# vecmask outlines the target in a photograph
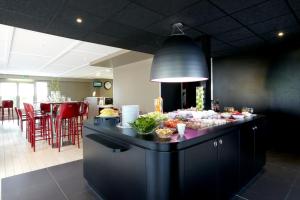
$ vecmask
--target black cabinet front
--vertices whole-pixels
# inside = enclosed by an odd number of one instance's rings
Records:
[[[254,145],[255,143],[255,154],[254,158],[255,158],[254,168],[254,172],[255,174],[259,172],[265,164],[266,160],[266,134],[265,136],[266,131],[265,128],[266,130],[265,120],[257,120],[253,123],[255,124],[254,130],[255,138]]]
[[[217,168],[218,162],[217,157],[218,153],[217,148],[215,141],[210,141],[203,143],[194,147],[185,150],[184,155],[185,164],[184,165],[184,185],[183,183],[184,191],[184,199],[198,200],[199,198],[208,199],[216,199],[217,190],[216,186],[217,176]]]
[[[254,142],[255,138],[253,130],[254,127],[254,123],[248,123],[244,125],[243,125],[240,130],[240,164],[239,183],[240,187],[242,187],[246,185],[254,175],[254,171],[253,171],[255,155],[255,150]]]
[[[240,168],[239,183],[241,188],[247,184],[253,176],[257,174],[262,168],[265,164],[266,158],[265,135],[265,121],[262,119],[260,119],[243,125],[240,130]]]
[[[238,146],[239,132],[237,128],[226,133],[221,137],[205,142],[200,145],[185,150],[184,158],[185,162],[184,167],[184,199],[193,199],[198,200],[199,198],[208,199],[228,199],[237,191],[238,187]]]
[[[91,134],[87,136],[83,141],[84,151],[84,176],[92,187],[104,198],[109,200],[120,199],[138,199],[146,199],[146,192],[147,188],[145,180],[146,180],[145,151],[142,149],[135,147],[127,147],[99,136]]]
[[[217,195],[218,193],[218,199],[229,199],[238,189],[238,153],[239,145],[238,147],[239,141],[239,133],[238,129],[233,131],[217,139],[218,145],[218,190]]]

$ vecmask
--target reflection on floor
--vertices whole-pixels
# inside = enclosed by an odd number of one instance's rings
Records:
[[[265,166],[263,171],[252,181],[238,194],[231,200],[296,200],[300,200],[300,155],[297,155],[288,153],[268,152],[267,157],[267,162]]]
[[[2,199],[6,200],[23,199],[33,200],[38,199],[49,200],[58,199],[67,200],[79,199],[83,200],[88,199],[100,199],[87,184],[83,177],[83,162],[81,160],[48,168],[24,174],[3,179],[2,182]],[[295,155],[270,152],[267,157],[267,163],[263,171],[242,191],[231,200],[300,200],[300,157]]]
[[[60,153],[55,149],[51,148],[45,141],[41,141],[36,143],[37,145],[36,152],[34,152],[27,141],[25,137],[25,132],[22,133],[17,125],[17,121],[4,121],[3,125],[0,123],[0,179],[6,177],[12,176],[23,173],[40,169],[73,161],[77,160],[82,159],[82,148],[78,149],[77,146],[72,145],[63,147]]]

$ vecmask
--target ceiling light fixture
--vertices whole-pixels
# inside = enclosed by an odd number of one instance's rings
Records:
[[[170,37],[164,42],[162,47],[154,56],[152,64],[151,73],[151,81],[158,82],[192,82],[208,80],[208,72],[207,65],[204,54],[200,46],[199,46],[189,37],[184,34],[183,29],[183,23],[177,23],[172,26],[172,33]]]
[[[81,24],[83,21],[81,17],[77,17],[76,20],[77,23]]]
[[[285,33],[281,31],[277,33],[278,38],[279,37],[283,37],[285,34]]]

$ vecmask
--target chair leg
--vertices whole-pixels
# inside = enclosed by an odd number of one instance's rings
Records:
[[[2,108],[2,119],[1,117],[2,121],[2,125],[3,124],[4,116],[4,108]]]

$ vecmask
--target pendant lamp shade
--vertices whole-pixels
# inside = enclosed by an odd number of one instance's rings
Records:
[[[185,35],[171,35],[164,43],[162,47],[154,56],[152,64],[151,73],[151,81],[160,82],[191,82],[208,80],[208,71],[206,62],[204,54],[200,46],[197,45],[192,39]]]

